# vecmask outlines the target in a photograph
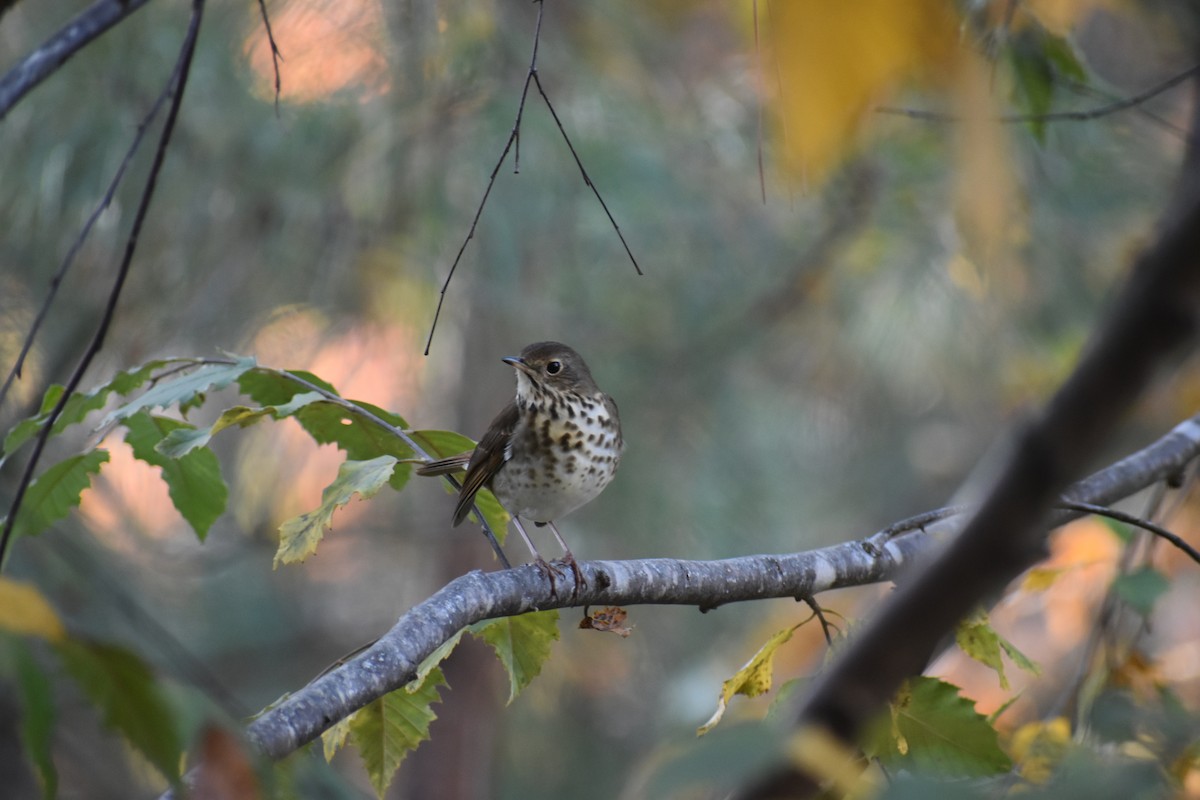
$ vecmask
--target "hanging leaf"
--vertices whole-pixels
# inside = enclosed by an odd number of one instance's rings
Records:
[[[446,685],[440,669],[433,669],[415,689],[406,687],[392,692],[357,711],[350,725],[350,737],[357,748],[372,784],[381,800],[402,760],[423,741],[429,738],[429,726],[436,717],[431,707],[433,703],[440,702],[439,686]]]
[[[302,561],[315,551],[326,530],[331,527],[333,515],[336,509],[347,504],[358,493],[364,500],[376,494],[390,476],[397,462],[395,457],[386,455],[367,461],[347,461],[341,465],[336,479],[323,491],[321,504],[318,508],[287,521],[280,528],[280,543],[274,561],[275,568],[281,563],[294,563]]]
[[[178,779],[181,745],[174,723],[174,715],[147,666],[134,655],[120,648],[96,643],[86,643],[68,639],[57,644],[56,650],[67,670],[91,702],[100,711],[105,724],[125,737],[164,777],[173,782]]]
[[[197,448],[207,446],[212,437],[226,429],[235,426],[243,428],[251,426],[263,418],[269,416],[277,420],[290,416],[308,404],[322,400],[322,396],[314,391],[296,395],[286,403],[275,406],[271,405],[260,407],[235,406],[224,411],[213,425],[203,428],[180,427],[170,432],[156,447],[159,452],[170,458],[180,458]]]
[[[507,702],[511,703],[522,690],[539,674],[544,663],[548,659],[553,641],[559,638],[558,621],[559,615],[557,610],[548,610],[481,622],[470,627],[470,632],[488,643],[494,650],[510,678],[510,694]]]
[[[1002,689],[1009,690],[1009,686],[1001,653],[1006,653],[1018,667],[1034,675],[1040,675],[1040,668],[1011,643],[999,635],[991,625],[987,613],[979,608],[975,613],[960,622],[956,630],[956,642],[961,650],[972,658],[996,672]]]
[[[53,745],[56,713],[52,687],[45,670],[34,658],[27,645],[20,641],[14,641],[11,646],[16,660],[17,685],[22,711],[20,734],[24,748],[41,779],[43,800],[53,800],[57,795],[57,772],[53,762]]]
[[[49,468],[31,483],[25,495],[14,529],[16,536],[30,536],[38,534],[69,514],[71,509],[78,506],[83,491],[90,486],[92,478],[109,459],[107,450],[97,449],[84,454],[71,457]]]
[[[770,690],[772,684],[773,660],[779,647],[791,639],[795,631],[804,623],[778,631],[766,642],[738,672],[724,682],[716,711],[697,731],[697,736],[702,736],[714,728],[721,720],[729,702],[734,696],[739,694],[749,697],[756,697]]]
[[[1159,598],[1171,587],[1166,577],[1152,567],[1148,566],[1134,572],[1118,576],[1114,583],[1115,590],[1123,601],[1143,616],[1149,616]]]
[[[194,427],[185,422],[141,412],[123,420],[128,430],[126,440],[136,458],[161,469],[163,479],[167,485],[171,499],[176,508],[203,542],[214,521],[224,512],[228,497],[228,489],[221,476],[219,462],[213,452],[207,449],[194,450],[179,458],[170,458],[158,452],[157,445],[172,433],[180,430],[195,431]]]

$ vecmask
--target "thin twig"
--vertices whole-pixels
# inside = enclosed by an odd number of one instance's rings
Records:
[[[756,70],[755,71],[759,94],[756,111],[756,138],[757,166],[762,203],[766,206],[765,176],[763,162],[763,115],[765,90],[764,85],[762,55],[760,44],[759,25],[758,0],[753,0],[752,7],[754,46]]]
[[[158,97],[139,125],[133,140],[101,201],[92,212],[51,280],[45,299],[24,340],[21,350],[0,391],[0,407],[2,407],[12,383],[22,376],[23,366],[37,334],[56,296],[58,289],[73,264],[74,260],[98,219],[111,203],[129,165],[140,146],[146,132],[169,96],[169,92],[163,91]]]
[[[144,5],[148,0],[98,0],[73,18],[50,38],[8,71],[0,80],[0,121],[30,91],[60,67],[77,52],[110,28]]]
[[[193,0],[191,20],[175,66],[164,90],[173,97],[127,241],[125,250],[103,314],[92,340],[69,380],[58,402],[51,412],[36,441],[34,450],[27,464],[10,507],[0,539],[0,570],[3,567],[19,511],[35,470],[56,422],[93,359],[101,350],[129,271],[132,260],[178,115],[192,62],[204,6],[204,0]]]
[[[616,221],[591,178],[588,174],[565,129],[557,114],[555,109],[544,88],[537,73],[533,72],[532,76],[540,94],[552,116],[577,165],[586,184],[592,191],[608,218],[619,238],[638,275],[644,275]]]
[[[458,251],[440,290],[439,297],[425,347],[424,354],[428,356],[449,285],[456,271],[467,246],[474,236],[480,218],[503,162],[515,143],[519,143],[519,133],[530,85],[535,73],[544,9],[544,3],[539,0],[531,59],[521,94],[513,127],[502,151],[493,168],[467,234]],[[519,159],[517,165],[519,169]]]
[[[274,75],[274,106],[276,117],[280,115],[281,78],[280,63],[283,59],[282,53],[278,47],[272,31],[265,0],[257,0],[268,40],[271,53]]]
[[[832,648],[833,640],[830,631],[831,626],[825,616],[822,608],[813,596],[809,595],[801,598],[810,608],[822,626],[822,630],[828,646]]]
[[[1142,529],[1156,536],[1169,542],[1184,553],[1195,562],[1200,563],[1200,552],[1177,535],[1162,527],[1146,519],[1114,509],[1086,503],[1062,502],[1056,507],[1072,510],[1082,511],[1087,513],[1110,518]]]
[[[1009,114],[997,116],[996,121],[1007,124],[1022,123],[1039,123],[1069,121],[1086,121],[1095,119],[1135,107],[1172,88],[1181,84],[1190,78],[1200,73],[1200,64],[1196,64],[1181,72],[1135,95],[1090,109],[1075,111],[1063,111],[1040,114]],[[892,107],[876,107],[876,113],[905,116],[914,119],[938,122],[956,122],[962,119],[958,115],[927,110]]]

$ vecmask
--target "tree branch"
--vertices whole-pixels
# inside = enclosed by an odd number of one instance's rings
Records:
[[[1044,551],[1048,510],[1070,480],[1082,472],[1152,378],[1181,346],[1195,339],[1200,303],[1200,159],[1196,146],[1200,105],[1194,103],[1191,133],[1175,197],[1165,216],[1159,238],[1136,260],[1130,282],[1076,368],[1045,409],[1018,432],[1005,457],[988,478],[983,501],[962,532],[912,580],[906,583],[825,672],[808,687],[799,709],[798,728],[815,735],[830,734],[848,744],[855,741],[863,725],[885,704],[905,678],[922,672],[939,640],[978,603],[997,593]],[[811,795],[816,781],[797,763],[767,776],[743,796],[754,798]],[[1110,502],[1074,495],[1068,500],[1106,505]]]
[[[472,572],[455,580],[403,615],[388,633],[356,657],[295,692],[251,723],[246,732],[264,754],[279,759],[315,738],[337,720],[413,679],[419,663],[461,628],[481,620],[542,609],[604,605],[663,604],[695,605],[706,611],[728,603],[782,597],[808,598],[830,589],[871,584],[893,579],[899,570],[930,551],[943,536],[941,526],[956,527],[956,521],[944,519],[935,527],[885,539],[875,548],[856,541],[797,554],[752,556],[716,561],[661,559],[579,562],[588,584],[577,591],[554,594],[544,575],[532,565],[492,573]],[[1200,419],[1199,415],[1184,422],[1155,443],[1070,488],[1064,495],[1076,502],[1107,504],[1174,475],[1200,453]],[[1081,512],[1063,512],[1057,523],[1082,516]]]
[[[75,17],[43,44],[29,54],[0,79],[0,120],[31,90],[60,67],[76,53],[100,35],[144,5],[149,0],[98,0]]]

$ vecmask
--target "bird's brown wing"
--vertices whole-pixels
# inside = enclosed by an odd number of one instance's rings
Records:
[[[471,457],[454,515],[454,526],[459,525],[470,512],[475,496],[481,488],[490,484],[491,480],[504,465],[510,456],[509,446],[519,419],[519,413],[515,403],[510,403],[490,424],[486,433],[478,443]]]
[[[425,463],[418,467],[416,471],[419,476],[441,476],[455,473],[467,469],[470,459],[474,451],[468,451],[450,457]]]

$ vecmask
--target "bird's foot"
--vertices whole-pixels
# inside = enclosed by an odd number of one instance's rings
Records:
[[[562,564],[571,570],[574,580],[574,586],[572,594],[573,598],[577,597],[580,589],[588,587],[588,583],[580,568],[576,560],[570,550],[565,550],[563,557],[559,560]]]
[[[558,595],[557,590],[557,583],[558,579],[565,577],[564,571],[552,563],[548,562],[539,554],[536,557],[533,563],[536,569],[549,581],[551,597],[557,599]]]

